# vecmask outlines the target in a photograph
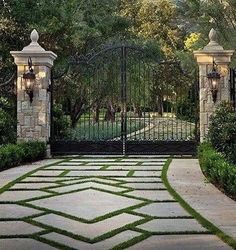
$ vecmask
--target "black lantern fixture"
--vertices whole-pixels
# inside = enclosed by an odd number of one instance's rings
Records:
[[[33,93],[35,81],[36,77],[34,71],[32,67],[32,61],[30,56],[28,59],[28,67],[29,67],[27,72],[23,74],[23,78],[24,82],[25,90],[28,95],[30,99],[31,104],[33,100]]]
[[[217,99],[217,95],[219,87],[219,83],[221,76],[218,72],[217,70],[217,66],[214,60],[213,61],[213,65],[212,70],[211,72],[207,74],[207,76],[211,90],[213,102],[215,103]]]

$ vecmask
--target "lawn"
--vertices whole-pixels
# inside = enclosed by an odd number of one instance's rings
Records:
[[[109,122],[102,120],[99,121],[99,123],[95,123],[94,124],[92,120],[85,119],[87,120],[82,120],[80,121],[75,129],[71,130],[70,134],[68,139],[77,140],[90,140],[94,141],[105,140],[116,140],[120,139],[121,133],[121,122],[118,118],[115,122]],[[134,120],[130,120],[127,124],[127,134],[129,134],[135,131],[137,131],[145,127],[145,125],[144,121],[140,120],[138,121]]]
[[[163,140],[167,141],[188,140],[194,139],[195,133],[195,124],[185,121],[174,118],[164,117],[166,118],[158,118],[156,117],[152,118],[150,116],[143,118],[127,118],[127,140]],[[109,140],[119,140],[121,136],[121,121],[118,117],[115,122],[108,122],[103,119],[99,119],[99,123],[94,123],[91,118],[90,121],[87,117],[86,119],[81,119],[76,128],[71,130],[69,134],[68,139],[85,141],[84,140],[90,141]]]

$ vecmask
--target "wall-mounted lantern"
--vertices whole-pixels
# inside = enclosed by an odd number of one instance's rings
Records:
[[[221,76],[218,72],[217,70],[217,66],[214,60],[213,61],[213,65],[212,70],[211,72],[207,74],[208,82],[209,80],[209,85],[211,90],[213,102],[215,103],[217,99],[217,95],[219,88],[219,84]]]
[[[30,56],[28,59],[28,71],[23,74],[23,79],[26,93],[27,93],[30,99],[31,104],[32,103],[34,94],[33,94],[35,82],[36,77],[34,71],[32,67],[32,61]]]

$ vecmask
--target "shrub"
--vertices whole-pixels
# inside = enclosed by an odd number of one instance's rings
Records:
[[[209,179],[211,181],[221,187],[225,192],[226,193],[236,198],[236,166],[231,163],[227,162],[223,155],[215,150],[214,149],[211,145],[210,143],[204,143],[199,146],[198,153],[200,164],[204,173]]]
[[[44,158],[46,153],[46,147],[45,143],[41,142],[37,142],[35,141],[33,142],[29,142],[17,144],[7,144],[3,146],[0,147],[0,171],[6,169],[16,166],[23,163],[30,162]]]
[[[70,127],[70,123],[67,116],[65,114],[62,108],[62,105],[60,104],[55,104],[53,108],[53,130],[54,136],[60,138],[64,137],[68,134]]]
[[[2,109],[0,107],[0,144],[13,143],[16,141],[16,122],[14,118],[8,113]]]
[[[219,152],[223,153],[226,158],[231,162],[235,164],[236,164],[236,113],[233,109],[231,105],[225,102],[223,103],[217,107],[215,114],[210,118],[209,130],[208,135],[209,140],[214,148]]]

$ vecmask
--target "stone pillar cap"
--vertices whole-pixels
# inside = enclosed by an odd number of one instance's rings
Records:
[[[45,51],[45,49],[40,46],[38,42],[39,36],[39,35],[36,29],[34,29],[31,33],[30,37],[31,41],[31,42],[28,46],[24,47],[22,51],[26,52],[35,51],[33,52],[40,51]]]
[[[210,50],[210,51],[214,50],[219,51],[223,51],[224,49],[220,44],[219,46],[218,39],[218,38],[216,30],[212,28],[209,33],[209,38],[210,42],[203,48],[204,52],[206,49],[207,51]]]
[[[39,45],[38,41],[39,37],[39,36],[38,32],[34,29],[31,33],[30,38],[31,38],[31,42],[28,46],[24,47],[22,51],[12,51],[10,52],[11,54],[14,58],[16,64],[19,65],[27,65],[28,63],[28,58],[31,57],[32,59],[33,65],[44,65],[50,67],[54,66],[53,65],[53,61],[57,58],[57,55],[51,51],[47,51]]]

